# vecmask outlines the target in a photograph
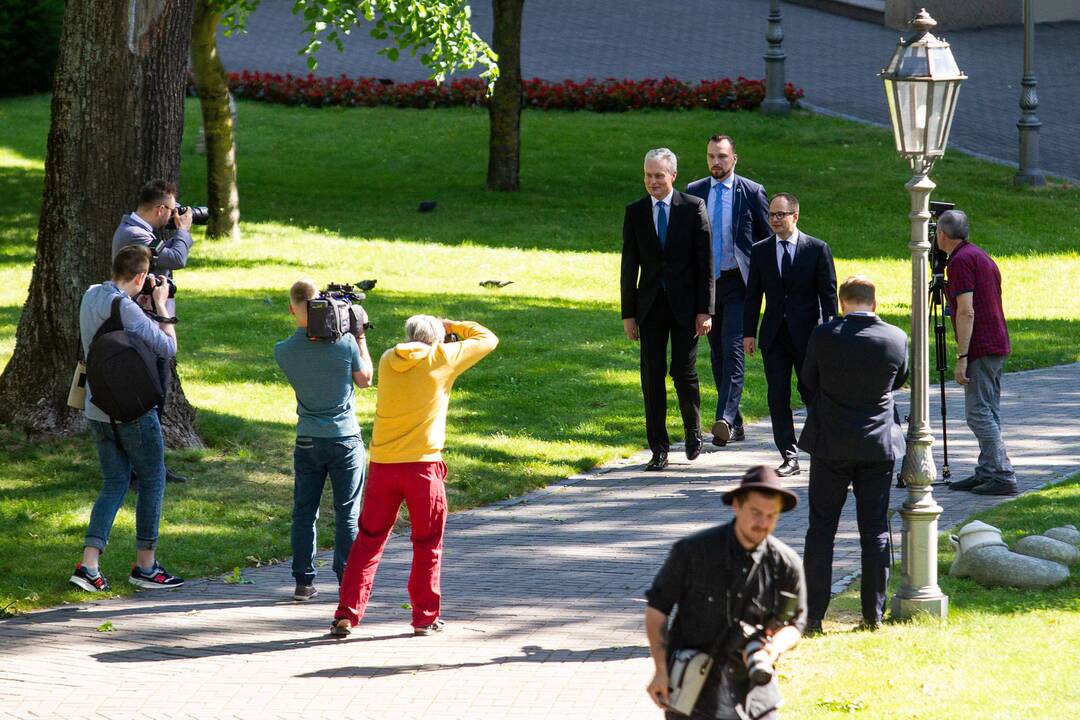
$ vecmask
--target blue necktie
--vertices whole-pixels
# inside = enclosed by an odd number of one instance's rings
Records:
[[[665,210],[666,203],[661,201],[657,203],[658,212],[657,217],[657,233],[662,249],[666,249],[666,237],[668,224],[666,211]]]
[[[714,186],[716,191],[714,202],[712,222],[714,265],[714,277],[720,277],[723,256],[724,240],[726,233],[725,224],[723,220],[724,193],[726,187],[719,183]]]

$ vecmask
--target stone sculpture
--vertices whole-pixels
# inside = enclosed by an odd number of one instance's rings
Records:
[[[958,534],[950,537],[950,542],[956,549],[957,555],[950,570],[951,577],[970,578],[985,586],[1009,586],[1030,589],[1043,589],[1064,583],[1069,577],[1068,565],[1045,557],[1011,551],[1001,537],[1001,530],[979,521],[975,521],[964,526]],[[1068,550],[1076,551],[1076,547],[1052,538],[1040,536],[1025,537],[1025,549],[1034,549],[1057,556],[1068,556]],[[1047,550],[1048,543],[1058,543]]]

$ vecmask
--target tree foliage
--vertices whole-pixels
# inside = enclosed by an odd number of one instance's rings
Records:
[[[477,63],[485,67],[481,75],[493,84],[498,76],[497,55],[471,28],[471,7],[466,3],[458,1],[439,2],[428,0],[294,0],[292,12],[304,20],[303,32],[310,37],[297,54],[306,55],[309,69],[316,70],[318,63],[316,54],[324,44],[330,43],[340,51],[344,48],[344,38],[358,27],[368,25],[371,37],[387,43],[378,52],[395,62],[404,50],[409,53],[432,71],[431,78],[440,82],[456,70],[473,68]],[[228,35],[243,30],[247,16],[258,7],[260,0],[216,0],[222,11],[222,22]]]

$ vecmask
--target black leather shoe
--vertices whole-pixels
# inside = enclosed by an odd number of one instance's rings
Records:
[[[776,470],[777,475],[781,477],[786,477],[800,474],[801,470],[798,462],[796,458],[789,458],[784,461]]]
[[[692,461],[696,459],[700,456],[704,442],[700,432],[697,432],[692,435],[687,436],[685,440],[685,453],[688,460]]]
[[[821,620],[808,619],[805,629],[803,633],[803,637],[809,637],[818,636],[824,634]]]
[[[644,471],[659,471],[665,469],[668,465],[668,461],[667,452],[663,451],[653,452],[652,458],[645,466]]]
[[[875,632],[881,629],[881,620],[872,620],[864,618],[854,629],[857,632]]]
[[[948,489],[952,490],[967,491],[973,490],[977,486],[984,482],[973,475],[961,480],[948,483]]]
[[[177,474],[170,470],[171,469],[166,468],[165,480],[169,483],[185,483],[189,480],[187,477]]]

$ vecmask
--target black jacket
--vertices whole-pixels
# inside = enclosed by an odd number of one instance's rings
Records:
[[[623,318],[635,318],[640,322],[648,313],[663,284],[673,313],[681,324],[692,324],[697,314],[713,314],[714,300],[713,263],[709,225],[705,203],[698,198],[674,190],[669,214],[666,246],[662,251],[652,218],[652,200],[648,195],[626,206],[624,218],[621,270],[621,310]]]
[[[810,393],[806,420],[798,445],[813,456],[835,460],[883,461],[894,460],[904,452],[904,439],[893,397],[893,391],[902,387],[908,376],[908,342],[905,332],[875,316],[848,315],[819,326],[811,333],[802,374],[802,381]]]
[[[754,337],[760,317],[761,323],[758,344],[764,349],[769,349],[784,321],[796,349],[805,349],[811,332],[819,323],[831,320],[837,313],[836,276],[830,249],[826,243],[799,231],[790,277],[782,279],[777,265],[776,252],[777,237],[773,235],[752,247],[744,316],[744,336]],[[761,315],[761,304],[763,296],[766,304],[763,319]]]

